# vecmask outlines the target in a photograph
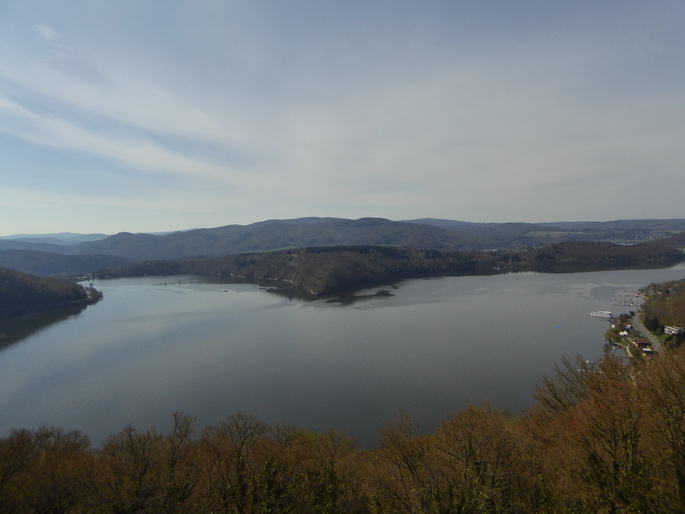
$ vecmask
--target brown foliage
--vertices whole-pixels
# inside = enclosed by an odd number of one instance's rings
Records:
[[[13,431],[10,436],[0,441],[0,512],[66,512],[77,506],[84,492],[85,475],[91,455],[88,450],[89,442],[87,437],[76,431],[65,432],[56,428],[41,427],[34,432],[25,430]]]
[[[166,436],[151,430],[140,432],[130,425],[109,439],[100,449],[93,449],[84,435],[52,428],[16,431],[0,440],[0,512],[361,512],[679,512],[685,510],[685,349],[676,349],[635,366],[609,353],[595,364],[566,358],[538,388],[535,406],[519,418],[486,406],[471,406],[450,417],[432,434],[422,434],[413,420],[404,414],[383,429],[379,450],[358,450],[349,437],[334,431],[319,433],[288,426],[272,426],[240,412],[195,436],[193,418],[175,412],[173,428]]]
[[[659,324],[663,327],[665,325],[685,326],[685,280],[679,280],[656,284],[652,284],[644,289],[647,299],[642,308],[642,318],[645,320],[649,318],[658,320]]]

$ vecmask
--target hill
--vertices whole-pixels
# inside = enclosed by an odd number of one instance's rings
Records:
[[[646,300],[641,309],[641,315],[646,327],[655,332],[663,334],[665,326],[685,327],[685,280],[679,280],[655,284],[651,284],[642,290]]]
[[[60,232],[62,233],[44,234],[19,234],[8,236],[4,236],[0,237],[0,241],[16,241],[41,244],[44,243],[55,245],[75,245],[83,242],[99,240],[108,237],[106,234],[83,234],[68,232]]]
[[[303,218],[296,220],[269,220],[245,226],[235,225],[206,229],[199,229],[160,236],[122,233],[100,241],[78,245],[75,249],[79,253],[97,253],[123,256],[137,260],[152,259],[170,259],[194,256],[211,256],[289,248],[354,245],[388,245],[435,248],[444,250],[466,248],[469,242],[462,234],[437,227],[372,218],[353,220],[330,218]]]
[[[685,223],[665,222],[658,225],[664,231],[654,232],[654,223],[638,222],[609,222],[604,229],[601,222],[591,228],[558,227],[542,224],[516,223],[494,223],[482,224],[436,220],[418,220],[414,222],[402,222],[376,218],[363,218],[355,220],[332,218],[304,218],[293,220],[269,220],[244,226],[234,225],[209,229],[199,229],[160,236],[141,234],[121,234],[99,241],[79,245],[73,249],[79,253],[96,253],[124,256],[135,260],[156,259],[171,259],[194,256],[209,256],[290,248],[362,245],[385,245],[442,250],[489,250],[537,247],[566,241],[629,242],[654,240],[678,231],[674,227],[685,227]]]
[[[0,268],[0,317],[12,316],[41,311],[83,305],[93,301],[97,301],[98,297],[93,290],[88,291],[80,285],[69,281],[51,278],[41,277],[3,268]]]
[[[685,231],[685,219],[618,220],[599,222],[509,223],[473,223],[458,221],[426,218],[408,221],[415,223],[419,223],[477,234],[485,240],[508,242],[515,246],[537,246],[556,242],[569,241],[635,242],[652,241]]]
[[[608,243],[561,243],[549,247],[521,252],[451,251],[383,246],[314,247],[208,258],[189,258],[177,260],[147,261],[136,265],[101,272],[108,276],[170,275],[178,274],[227,275],[259,282],[271,280],[288,283],[305,294],[317,296],[401,279],[443,275],[487,274],[512,271],[570,272],[639,267],[662,267],[682,261],[685,254],[673,248],[646,244],[627,246]]]
[[[662,244],[658,241],[628,245],[598,242],[581,241],[559,243],[514,254],[515,262],[519,260],[527,271],[562,273],[596,271],[618,269],[646,269],[672,266],[685,260],[685,254],[678,249],[666,244]]]
[[[380,218],[362,218],[354,220],[337,218],[301,218],[289,220],[269,220],[246,225],[230,225],[214,228],[198,229],[161,235],[121,233],[101,240],[79,244],[68,248],[68,253],[118,255],[139,261],[150,259],[172,259],[196,256],[213,256],[291,248],[361,245],[385,245],[442,250],[485,250],[536,247],[567,241],[635,242],[653,240],[685,230],[685,220],[672,220],[599,222],[590,226],[570,224],[565,227],[556,227],[549,224],[509,223],[489,223],[483,224],[441,220],[393,221]]]
[[[685,232],[680,232],[664,238],[660,240],[661,243],[680,248],[685,248]]]
[[[84,274],[108,267],[123,266],[134,262],[130,259],[122,257],[103,255],[68,255],[32,250],[8,250],[0,252],[0,267],[6,268],[42,276],[57,276],[61,275],[70,276]]]
[[[33,250],[47,253],[74,256],[114,256],[135,261],[219,256],[242,253],[309,247],[362,246],[392,246],[449,251],[489,250],[519,250],[570,241],[613,242],[663,242],[675,247],[684,247],[685,220],[621,220],[610,222],[561,222],[556,224],[540,223],[473,223],[449,220],[424,219],[409,221],[395,221],[379,218],[342,219],[309,217],[289,220],[269,220],[246,225],[230,225],[160,234],[136,234],[124,232],[109,237],[89,236],[95,240],[72,244],[78,239],[75,235],[70,238],[71,244],[54,244],[56,238],[47,236],[40,238],[0,239],[0,252],[10,250]],[[82,272],[96,271],[98,259],[68,263],[68,259],[51,261],[46,257],[33,255],[32,268],[19,268],[51,276],[72,269]],[[0,263],[18,261],[0,259]]]

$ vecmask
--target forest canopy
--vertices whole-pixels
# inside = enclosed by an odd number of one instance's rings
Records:
[[[0,267],[0,317],[17,315],[46,310],[84,305],[89,302],[95,300],[97,296],[94,291],[90,291],[78,284],[70,281],[38,276],[7,269]]]
[[[634,268],[653,268],[670,266],[683,260],[684,253],[674,248],[650,244],[640,244],[628,246],[597,242],[563,243],[526,251],[450,251],[390,246],[355,246],[315,247],[204,258],[190,258],[174,260],[146,261],[134,265],[100,271],[100,277],[191,274],[239,277],[254,281],[272,280],[286,282],[304,292],[313,295],[323,295],[395,280],[441,275],[468,275],[502,273],[510,271],[572,272]]]

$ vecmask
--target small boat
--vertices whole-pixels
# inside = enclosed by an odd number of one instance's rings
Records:
[[[615,316],[609,311],[595,311],[589,314],[591,315],[591,316],[599,318],[607,319],[611,319]]]

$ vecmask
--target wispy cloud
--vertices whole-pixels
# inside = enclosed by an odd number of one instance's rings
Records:
[[[0,98],[0,107],[6,133],[38,145],[58,148],[75,152],[89,153],[105,158],[115,160],[131,168],[146,171],[188,175],[218,180],[229,179],[230,166],[219,166],[200,160],[194,160],[147,140],[143,135],[123,134],[118,130],[90,129],[85,124],[80,124],[73,119],[69,120],[35,113],[5,98]]]
[[[36,149],[24,155],[37,184],[49,175],[68,173],[73,180],[98,181],[114,195],[108,209],[121,205],[120,216],[135,224],[140,211],[155,230],[197,226],[307,215],[414,217],[434,216],[480,221],[637,217],[634,207],[606,200],[607,189],[622,198],[643,187],[642,217],[675,217],[676,191],[685,185],[678,172],[685,158],[680,142],[685,137],[683,70],[677,67],[685,42],[677,20],[685,8],[675,3],[647,6],[635,1],[608,8],[600,4],[576,7],[526,1],[517,6],[496,2],[488,7],[463,4],[418,6],[410,2],[348,3],[345,8],[305,1],[286,7],[278,3],[187,3],[175,0],[160,6],[96,2],[68,14],[37,0],[30,11],[15,1],[0,26],[7,38],[0,48],[0,146]],[[6,166],[0,173],[9,186],[29,183]],[[120,182],[140,194],[120,199]],[[657,195],[646,180],[671,185]],[[68,194],[68,186],[49,179],[57,194]],[[186,198],[178,218],[171,215],[180,198]],[[20,162],[19,150],[13,150],[13,164]],[[28,210],[17,218],[33,219]]]

